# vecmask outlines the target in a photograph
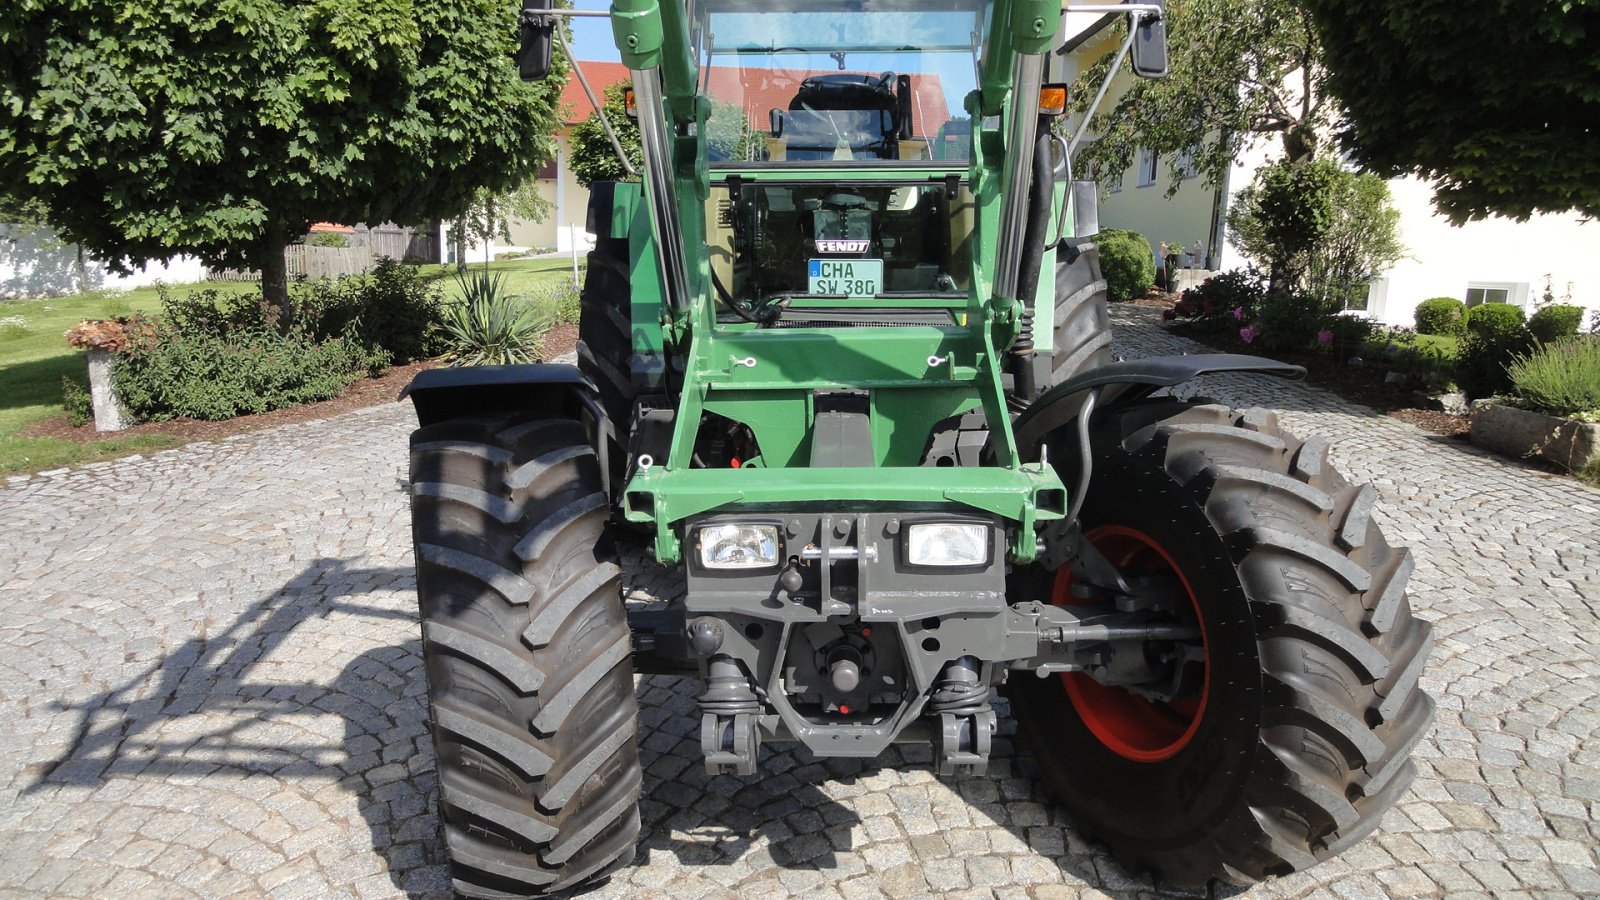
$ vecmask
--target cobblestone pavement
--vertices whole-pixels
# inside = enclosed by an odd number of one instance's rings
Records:
[[[207,444],[26,478],[0,486],[0,783],[0,895],[367,897],[447,892],[429,799],[434,786],[412,595],[403,460],[409,408],[395,404]],[[1419,780],[1375,836],[1329,864],[1251,889],[1250,895],[1363,897],[1514,892],[1599,895],[1600,813],[1600,679],[1600,493],[1439,439],[1308,386],[1228,376],[1200,388],[1224,401],[1278,407],[1291,427],[1335,438],[1334,456],[1346,471],[1379,485],[1388,534],[1416,551],[1413,603],[1437,625],[1438,645],[1424,684],[1439,700],[1438,724],[1419,750]],[[817,761],[800,752],[766,752],[762,775],[708,779],[699,764],[691,681],[642,679],[646,833],[636,863],[591,897],[914,896],[1034,897],[1155,893],[1078,836],[1042,795],[1031,759],[1012,747],[1008,720],[988,777],[951,781],[932,776],[926,751],[896,750],[874,763]],[[1117,310],[1121,352],[1140,355],[1194,348],[1156,329],[1147,310]],[[652,573],[636,566],[635,588],[650,587]]]

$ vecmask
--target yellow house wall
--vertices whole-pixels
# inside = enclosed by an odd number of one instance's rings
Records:
[[[551,213],[541,223],[515,219],[508,225],[512,245],[522,247],[553,247],[563,251],[570,250],[573,234],[577,235],[580,241],[584,240],[589,196],[588,190],[579,183],[569,165],[569,147],[566,133],[558,134],[557,178],[537,180],[538,193],[553,206]]]
[[[1171,182],[1167,159],[1158,159],[1155,181],[1142,187],[1138,184],[1138,153],[1133,163],[1124,173],[1121,189],[1113,191],[1111,180],[1101,179],[1099,218],[1101,227],[1134,231],[1146,236],[1154,255],[1162,242],[1182,242],[1185,248],[1192,249],[1198,240],[1204,254],[1211,250],[1211,219],[1215,192],[1204,188],[1201,179],[1196,177],[1182,179],[1176,194],[1170,198],[1165,195]],[[1066,62],[1063,80],[1072,81],[1083,67],[1099,59],[1102,54],[1116,49],[1109,29],[1104,35],[1072,54]],[[1125,63],[1113,80],[1100,106],[1101,110],[1111,109],[1132,84],[1134,78]],[[1069,34],[1091,22],[1097,17],[1084,14],[1069,14],[1066,29]]]

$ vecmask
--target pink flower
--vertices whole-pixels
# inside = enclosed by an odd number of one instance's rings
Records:
[[[1317,333],[1316,339],[1319,345],[1327,345],[1331,343],[1333,339],[1333,333],[1327,329],[1323,329]]]
[[[1254,326],[1248,326],[1239,330],[1239,336],[1246,344],[1253,342],[1257,332]]]
[[[1244,310],[1240,307],[1236,307],[1232,309],[1232,314],[1236,321],[1243,321],[1244,317]]]

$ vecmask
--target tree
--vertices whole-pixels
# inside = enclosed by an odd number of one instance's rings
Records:
[[[569,135],[570,165],[579,183],[586,187],[595,181],[622,181],[631,179],[618,157],[597,113],[591,113],[585,120],[574,127]],[[744,112],[738,105],[712,101],[705,129],[708,153],[712,160],[758,159],[764,147],[761,133],[751,128]],[[629,85],[625,82],[618,82],[603,88],[603,109],[632,165],[637,170],[642,169],[642,151],[637,124],[625,114],[624,94]]]
[[[1340,140],[1365,168],[1385,177],[1411,173],[1434,182],[1436,207],[1456,224],[1497,214],[1524,220],[1533,213],[1575,210],[1600,217],[1600,45],[1600,0],[1544,0],[1463,4],[1446,0],[1416,0],[1399,5],[1384,0],[1305,0],[1326,51],[1329,89],[1347,109]]]
[[[515,6],[496,0],[386,0],[360,4],[327,0],[13,0],[0,7],[0,179],[18,199],[43,202],[53,228],[118,269],[190,252],[212,265],[257,267],[267,299],[288,306],[283,247],[317,220],[414,222],[460,214],[480,188],[501,192],[525,181],[552,154],[563,61],[551,81],[524,85],[513,66]]]
[[[1399,235],[1399,211],[1393,207],[1386,182],[1374,175],[1349,171],[1328,157],[1294,163],[1283,160],[1259,169],[1254,183],[1240,191],[1227,217],[1230,238],[1246,256],[1269,267],[1269,290],[1275,295],[1302,294],[1326,309],[1341,309],[1364,293],[1369,281],[1404,257],[1404,248]]]
[[[573,127],[569,135],[569,164],[578,182],[586,188],[595,181],[621,181],[630,178],[607,135],[599,115],[592,112],[585,120]],[[642,152],[639,132],[636,123],[625,115],[624,92],[630,85],[624,81],[604,87],[602,105],[607,118],[635,170],[642,169]]]
[[[1210,187],[1220,184],[1234,159],[1247,142],[1277,136],[1289,161],[1308,159],[1316,153],[1319,132],[1330,125],[1330,107],[1322,84],[1325,78],[1321,49],[1308,15],[1292,0],[1172,0],[1168,6],[1170,76],[1160,80],[1137,79],[1113,106],[1104,107],[1088,126],[1097,139],[1082,146],[1078,157],[1092,178],[1116,177],[1126,170],[1141,146],[1165,157],[1174,176],[1169,193],[1177,191],[1183,168],[1192,167]],[[1109,53],[1084,71],[1073,91],[1081,113],[1106,75],[1114,54]]]

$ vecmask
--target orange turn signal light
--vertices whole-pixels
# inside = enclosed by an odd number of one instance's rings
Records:
[[[635,93],[633,87],[629,87],[624,89],[623,97],[624,101],[625,113],[629,119],[638,119],[638,114],[637,103]]]
[[[1063,84],[1046,84],[1041,87],[1039,97],[1039,115],[1059,116],[1065,112],[1067,97],[1067,86]]]

